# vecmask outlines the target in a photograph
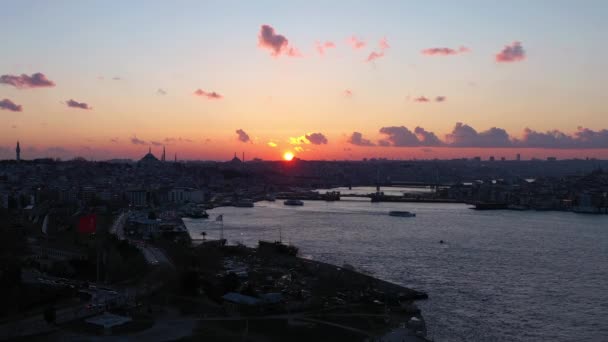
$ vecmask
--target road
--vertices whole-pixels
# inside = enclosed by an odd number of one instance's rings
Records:
[[[136,246],[142,253],[148,264],[152,266],[165,265],[174,268],[174,266],[162,250],[158,248],[148,245],[144,242],[130,239],[125,236],[124,227],[127,221],[129,212],[127,211],[120,214],[109,229],[110,233],[117,236],[118,239],[122,240],[126,240],[132,245]]]

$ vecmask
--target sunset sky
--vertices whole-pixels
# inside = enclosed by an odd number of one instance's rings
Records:
[[[525,158],[550,156],[608,158],[608,112],[605,103],[608,74],[608,46],[605,42],[608,29],[608,1],[591,1],[445,1],[9,1],[3,1],[0,13],[0,158],[13,158],[16,140],[21,141],[23,157],[140,158],[150,147],[158,157],[164,144],[171,158],[225,160],[244,151],[247,158],[280,159],[287,150],[304,159],[357,159],[375,157],[410,159],[504,156],[512,160],[517,152]]]

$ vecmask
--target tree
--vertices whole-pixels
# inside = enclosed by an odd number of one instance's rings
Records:
[[[200,287],[200,279],[198,273],[194,271],[185,271],[181,276],[181,287],[183,294],[190,296],[196,296]]]
[[[44,310],[44,318],[46,322],[50,324],[54,324],[56,321],[56,310],[54,306],[51,306]]]

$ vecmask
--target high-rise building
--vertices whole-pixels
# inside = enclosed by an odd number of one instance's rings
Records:
[[[166,153],[165,146],[163,146],[163,150],[161,158],[161,161],[164,162],[166,161]]]
[[[20,145],[19,141],[17,141],[16,150],[16,161],[19,162],[20,160],[20,151],[21,153]]]
[[[521,159],[521,155],[518,153],[517,152],[516,159],[518,161],[522,160]]]

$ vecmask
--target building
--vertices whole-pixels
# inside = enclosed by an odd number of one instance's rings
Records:
[[[149,148],[149,152],[143,157],[138,161],[138,164],[144,166],[157,165],[161,162],[151,153],[151,148]]]
[[[19,141],[17,141],[16,150],[16,161],[19,162],[20,160],[20,151],[21,153],[20,145]]]
[[[126,196],[128,201],[130,205],[137,207],[143,207],[147,206],[148,202],[148,198],[147,191],[143,190],[130,190],[126,192]]]
[[[200,190],[192,188],[182,187],[175,187],[170,190],[168,195],[170,202],[175,203],[185,203],[189,202],[196,203],[200,203],[204,201],[204,192]]]

